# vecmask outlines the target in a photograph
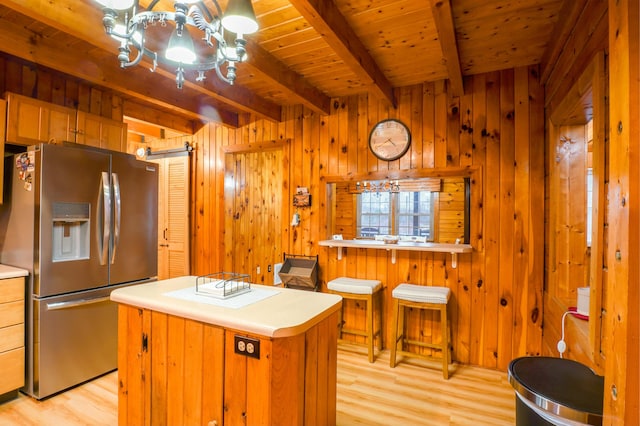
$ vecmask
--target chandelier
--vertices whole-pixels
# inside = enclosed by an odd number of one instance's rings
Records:
[[[356,192],[363,193],[367,193],[369,192],[374,193],[389,192],[394,193],[400,191],[400,186],[398,180],[394,181],[381,181],[363,182],[363,185],[359,182],[356,183]]]
[[[146,9],[141,8],[138,0],[96,0],[103,8],[103,23],[106,33],[120,42],[118,53],[118,59],[122,68],[137,66],[145,55],[153,62],[151,72],[155,71],[159,62],[175,67],[176,83],[179,90],[183,87],[186,71],[193,71],[198,82],[205,81],[207,71],[214,70],[219,78],[232,86],[236,77],[236,64],[247,60],[246,43],[244,35],[256,32],[258,27],[251,0],[230,0],[224,16],[217,1],[211,0],[216,9],[214,15],[209,11],[203,1],[181,0],[174,0],[174,11],[153,10],[160,0],[152,0]],[[168,28],[172,31],[164,54],[159,54],[147,44],[146,31],[152,27]],[[197,52],[190,30],[199,30],[202,34],[202,47]]]

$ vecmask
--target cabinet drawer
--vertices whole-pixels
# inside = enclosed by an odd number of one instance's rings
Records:
[[[0,280],[0,303],[4,303],[8,302],[24,300],[25,296],[24,285],[24,277],[18,277],[16,278],[12,278]]]
[[[18,324],[24,323],[24,301],[17,301],[15,302],[4,303],[0,304],[0,327],[5,327]]]
[[[2,381],[0,381],[0,394],[12,391],[21,388],[24,384],[24,370],[25,354],[24,347],[6,352],[0,354],[0,377],[2,377]]]
[[[7,327],[0,328],[0,353],[19,348],[24,346],[24,324],[19,324]]]

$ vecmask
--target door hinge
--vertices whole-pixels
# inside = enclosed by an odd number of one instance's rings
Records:
[[[146,333],[143,333],[142,336],[142,351],[144,352],[148,352],[148,337]]]

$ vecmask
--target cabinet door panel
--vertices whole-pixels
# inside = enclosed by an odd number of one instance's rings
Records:
[[[0,353],[10,350],[22,347],[24,346],[24,324],[20,323],[12,326],[0,328]]]
[[[28,145],[34,144],[39,142],[40,126],[40,105],[33,102],[29,102],[27,98],[11,94],[8,94],[7,128],[6,137],[8,142],[17,144]]]
[[[8,352],[0,353],[0,377],[2,377],[2,381],[0,381],[0,394],[12,391],[21,388],[24,384],[24,369],[25,355],[24,348],[19,348]]]
[[[77,142],[83,144],[96,147],[118,151],[126,152],[126,145],[125,141],[126,135],[126,124],[121,122],[97,115],[84,112],[78,110],[77,119],[77,125],[78,133]]]
[[[118,151],[126,152],[126,124],[111,120],[107,120],[102,122],[102,129],[101,148],[103,148]]]
[[[31,145],[43,142],[52,142],[75,141],[75,120],[76,114],[75,110],[23,96],[9,93],[8,98],[7,127],[7,142],[24,145]]]
[[[41,107],[41,120],[40,138],[41,142],[60,143],[67,141],[75,141],[75,111],[67,108],[53,105],[50,105]]]

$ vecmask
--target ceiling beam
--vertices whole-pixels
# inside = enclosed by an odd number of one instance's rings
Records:
[[[397,103],[393,87],[361,41],[356,35],[351,27],[332,1],[322,0],[290,0],[290,2],[309,23],[319,33],[342,60],[366,83],[372,84],[372,90],[379,97],[386,100],[396,109]]]
[[[446,63],[453,96],[462,96],[464,93],[464,85],[459,56],[459,52],[456,39],[456,35],[451,4],[450,0],[429,0],[431,7],[435,24],[439,37],[444,59]]]
[[[331,99],[315,87],[310,84],[301,76],[288,68],[280,61],[252,40],[247,40],[247,50],[249,55],[249,59],[245,64],[250,66],[255,72],[260,73],[269,80],[281,90],[287,92],[299,102],[309,108],[323,115],[330,115],[330,109]]]
[[[541,72],[540,81],[544,84],[546,84],[565,46],[568,39],[575,30],[577,22],[584,10],[588,0],[574,0],[564,2],[561,9],[557,15],[561,17],[556,23],[551,36],[550,41],[541,59]]]
[[[102,19],[103,15],[97,3],[93,1],[62,0],[58,3],[47,0],[4,0],[3,5],[29,17],[86,42],[107,52],[112,52],[115,62],[117,54],[117,43],[106,35],[102,27]],[[248,90],[239,86],[231,86],[215,78],[205,80],[205,84],[196,84],[185,80],[185,85],[211,98],[228,105],[240,111],[255,114],[259,117],[275,121],[281,121],[281,106],[259,97]],[[156,74],[172,80],[176,79],[173,71],[166,70],[159,65],[156,70]],[[55,65],[49,64],[47,66],[56,69]],[[129,90],[135,90],[134,86]]]

